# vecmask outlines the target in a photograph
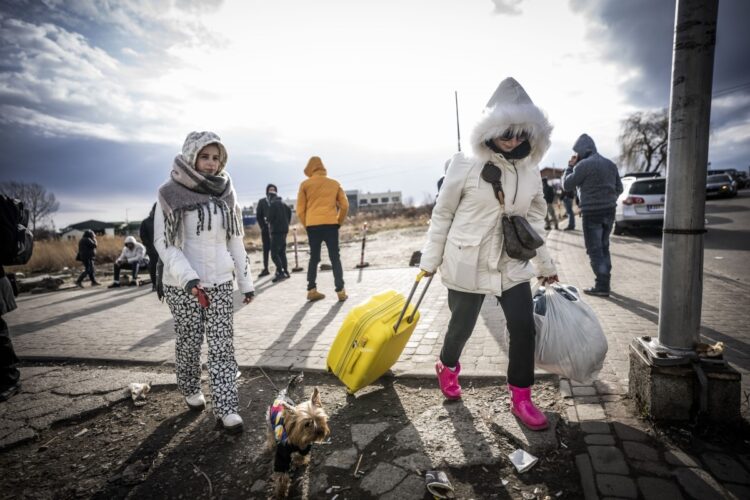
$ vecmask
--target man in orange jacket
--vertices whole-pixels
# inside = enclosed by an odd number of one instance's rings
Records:
[[[347,215],[349,204],[344,191],[338,181],[327,177],[327,172],[320,158],[314,155],[308,162],[304,172],[308,178],[300,184],[297,202],[297,214],[300,221],[307,231],[310,250],[310,259],[307,272],[308,286],[307,300],[312,301],[322,300],[325,295],[317,291],[316,282],[317,268],[320,261],[321,245],[325,241],[334,276],[335,289],[339,301],[345,301],[348,297],[344,288],[343,272],[339,252],[339,228]]]

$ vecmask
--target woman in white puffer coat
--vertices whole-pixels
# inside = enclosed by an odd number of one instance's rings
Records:
[[[534,379],[535,332],[530,279],[538,276],[545,284],[557,281],[556,269],[545,245],[537,249],[537,256],[530,262],[510,258],[503,247],[502,214],[524,216],[542,238],[547,206],[543,196],[541,176],[538,165],[550,145],[551,126],[542,110],[535,106],[521,85],[510,77],[499,84],[471,135],[473,157],[458,153],[452,159],[435,206],[420,265],[424,273],[431,274],[439,269],[443,283],[447,288],[451,318],[436,369],[440,388],[447,399],[459,399],[462,392],[457,378],[460,371],[459,357],[475,326],[486,294],[497,296],[505,314],[510,339],[509,346],[508,386],[511,394],[511,411],[528,427],[535,430],[547,428],[546,417],[531,402],[531,389]]]

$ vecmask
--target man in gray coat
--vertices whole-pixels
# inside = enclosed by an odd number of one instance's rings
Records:
[[[578,138],[573,147],[576,156],[564,173],[563,182],[563,190],[568,191],[579,189],[580,205],[585,245],[595,277],[595,287],[583,289],[586,294],[605,297],[610,293],[611,260],[609,249],[609,237],[614,223],[616,202],[623,189],[616,164],[598,153],[593,139],[585,133]]]

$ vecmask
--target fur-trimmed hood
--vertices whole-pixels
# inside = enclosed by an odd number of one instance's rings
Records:
[[[510,77],[502,81],[487,103],[481,117],[474,127],[471,136],[471,143],[474,154],[479,158],[485,160],[491,158],[494,153],[485,145],[485,141],[500,136],[509,128],[515,132],[523,130],[529,133],[531,152],[521,163],[537,165],[540,161],[550,146],[550,135],[553,128],[543,111],[535,105],[521,85],[514,78]]]

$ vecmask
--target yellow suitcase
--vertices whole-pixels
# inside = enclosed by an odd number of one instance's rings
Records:
[[[354,307],[346,317],[332,345],[327,358],[327,367],[346,385],[349,393],[353,393],[372,383],[385,373],[396,362],[413,332],[419,320],[418,308],[432,279],[430,275],[416,305],[411,304],[411,300],[424,274],[420,272],[417,276],[408,298],[392,289],[372,297],[367,301]]]

